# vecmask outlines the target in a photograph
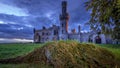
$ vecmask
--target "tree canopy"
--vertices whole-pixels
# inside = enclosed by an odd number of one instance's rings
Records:
[[[90,25],[91,29],[95,30],[100,29],[101,29],[101,32],[105,34],[111,34],[114,39],[120,40],[120,0],[87,0],[89,1],[85,2],[85,5],[86,9],[90,11],[91,15],[91,17],[88,23]]]

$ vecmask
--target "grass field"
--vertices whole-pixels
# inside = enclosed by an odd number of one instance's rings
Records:
[[[16,43],[12,44],[0,44],[0,59],[9,58],[11,58],[19,56],[24,55],[34,50],[34,49],[42,46],[42,44],[40,44],[28,43],[29,44],[21,43],[22,44],[18,43],[14,44]]]
[[[22,44],[17,43],[15,44],[0,44],[0,59],[11,58],[23,55],[25,55],[31,52],[35,49],[44,45],[41,44],[37,44],[31,43],[26,44],[24,43],[25,44],[21,43]],[[38,67],[43,68],[49,68],[51,67],[47,66],[39,64],[40,65],[34,64],[0,64],[0,68],[40,68]],[[113,53],[119,61],[120,59],[120,45],[116,45],[106,44],[102,44],[98,45],[100,46],[107,49]]]
[[[116,45],[118,44],[100,44],[99,46],[103,47],[110,51],[114,54],[118,61],[119,60],[120,62],[120,44]]]
[[[53,68],[49,66],[48,65],[40,64],[39,64],[0,64],[0,68]]]

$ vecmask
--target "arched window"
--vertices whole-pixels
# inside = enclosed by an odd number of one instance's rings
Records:
[[[42,32],[42,35],[44,35],[44,32]]]
[[[57,35],[58,33],[58,31],[56,30],[54,30],[54,35]]]
[[[88,42],[93,42],[93,38],[92,40],[93,35],[91,35],[93,34],[89,35]]]
[[[101,38],[98,36],[95,37],[95,41],[97,44],[101,44]]]
[[[64,30],[62,30],[62,34],[64,34]]]
[[[41,37],[40,37],[39,33],[36,33],[35,38],[35,42],[37,43],[41,41]]]
[[[90,39],[89,37],[88,42],[93,42],[91,38]]]

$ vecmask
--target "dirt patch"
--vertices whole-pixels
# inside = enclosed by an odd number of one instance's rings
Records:
[[[67,41],[61,41],[57,42],[53,42],[47,43],[42,47],[37,49],[30,53],[25,56],[21,56],[14,58],[6,59],[2,59],[1,58],[0,63],[43,63],[49,65],[47,64],[51,65],[56,68],[116,68],[119,66],[116,63],[115,57],[114,57],[112,53],[103,48],[96,46],[92,44],[81,44],[77,42],[73,41],[65,42]]]

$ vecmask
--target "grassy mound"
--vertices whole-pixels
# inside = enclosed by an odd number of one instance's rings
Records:
[[[55,67],[56,68],[113,68],[117,67],[116,60],[115,62],[115,58],[112,54],[112,53],[103,48],[96,46],[92,44],[81,44],[75,41],[61,41],[57,42],[51,42],[47,43],[42,47],[37,49],[25,56],[8,59],[6,59],[0,60],[0,63],[38,63],[49,64]]]

